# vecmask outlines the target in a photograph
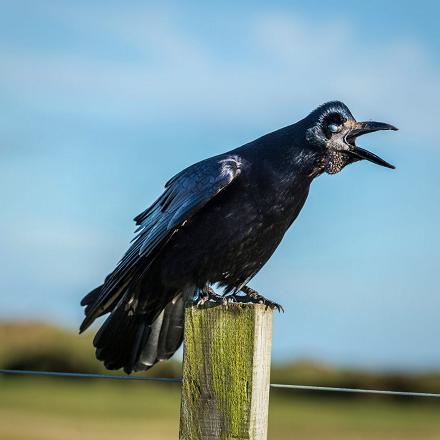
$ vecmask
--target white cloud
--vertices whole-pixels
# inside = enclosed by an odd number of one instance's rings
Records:
[[[429,54],[415,42],[401,41],[372,46],[360,40],[355,30],[343,21],[331,24],[311,22],[304,18],[277,14],[253,17],[237,32],[237,53],[230,57],[217,53],[197,30],[189,31],[183,28],[173,13],[142,9],[119,15],[109,12],[103,20],[101,12],[70,11],[59,17],[73,30],[91,39],[101,34],[110,45],[112,41],[123,43],[132,55],[125,60],[108,56],[96,49],[58,52],[3,48],[3,71],[0,80],[10,97],[37,109],[121,118],[152,118],[156,121],[182,119],[218,119],[222,121],[262,121],[270,115],[287,122],[311,110],[312,106],[329,99],[344,99],[355,113],[365,118],[381,117],[405,128],[406,132],[415,138],[423,133],[426,141],[435,131],[434,119],[440,95],[439,66],[433,64]]]

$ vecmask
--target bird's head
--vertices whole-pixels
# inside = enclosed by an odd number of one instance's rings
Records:
[[[346,105],[338,101],[333,101],[325,104],[319,107],[310,114],[304,121],[307,121],[306,138],[307,142],[318,148],[320,153],[320,161],[319,166],[320,170],[332,174],[338,173],[348,164],[361,160],[366,160],[382,166],[394,169],[395,167],[376,155],[356,145],[356,138],[362,135],[380,130],[398,130],[393,126],[386,123],[370,121],[364,122],[357,122]]]

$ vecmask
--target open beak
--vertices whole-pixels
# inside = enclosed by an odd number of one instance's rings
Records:
[[[356,138],[365,134],[381,130],[391,130],[395,131],[399,129],[389,124],[380,122],[368,121],[366,122],[356,122],[355,125],[346,136],[345,140],[349,147],[349,149],[345,152],[355,160],[362,160],[364,159],[374,163],[388,168],[395,169],[395,167],[376,155],[369,151],[357,146],[355,143]]]

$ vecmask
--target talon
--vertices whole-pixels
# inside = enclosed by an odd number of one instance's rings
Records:
[[[272,309],[272,310],[277,309],[279,312],[282,311],[284,312],[284,308],[279,304],[267,299],[263,296],[253,289],[247,286],[243,286],[241,290],[246,295],[242,298],[245,300],[247,299],[249,303],[264,304],[266,307],[266,311],[268,307]]]
[[[198,307],[204,306],[206,304],[208,307],[223,303],[223,296],[218,294],[209,286],[205,286],[205,287],[201,289],[197,289],[197,296],[195,296],[193,300],[195,305]]]
[[[203,305],[208,299],[208,296],[203,296],[197,301],[196,305],[199,307]]]

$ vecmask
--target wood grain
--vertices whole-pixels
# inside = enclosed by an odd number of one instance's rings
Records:
[[[229,304],[208,308],[187,307],[185,318],[184,358],[182,392],[180,430],[180,440],[263,440],[267,438],[267,426],[269,395],[272,328],[272,311],[263,305],[245,304]]]

